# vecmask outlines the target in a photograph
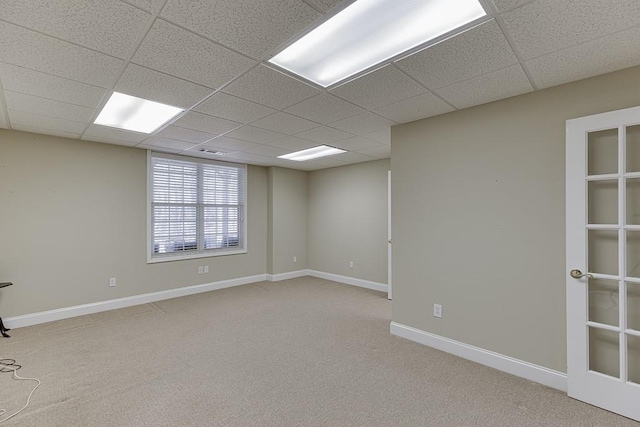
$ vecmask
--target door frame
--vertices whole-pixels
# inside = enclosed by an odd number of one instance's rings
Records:
[[[388,243],[387,247],[388,251],[388,299],[392,301],[392,227],[391,214],[392,210],[391,185],[391,172],[389,169],[388,174]]]

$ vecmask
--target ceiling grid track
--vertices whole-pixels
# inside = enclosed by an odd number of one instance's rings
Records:
[[[538,90],[539,88],[527,67],[524,59],[516,46],[515,42],[512,37],[505,29],[505,23],[497,9],[493,3],[487,0],[487,5],[491,13],[494,17],[496,23],[504,35],[508,43],[516,57],[518,62],[530,83],[534,91]]]
[[[310,170],[390,156],[390,126],[431,117],[640,64],[637,45],[640,40],[640,8],[627,0],[605,5],[600,1],[560,2],[553,0],[477,0],[487,13],[449,33],[414,47],[325,87],[303,78],[269,61],[288,47],[352,5],[357,0],[277,0],[269,3],[252,0],[115,0],[111,2],[94,1],[72,8],[63,0],[48,0],[41,8],[30,2],[9,2],[4,6],[0,24],[3,46],[0,50],[0,123],[6,128],[201,157]],[[149,134],[100,126],[94,123],[114,91],[180,108],[180,113]],[[321,144],[331,145],[351,151],[347,154],[299,165],[277,159],[279,155]],[[228,157],[207,155],[198,149],[216,147]],[[396,16],[382,10],[379,16]]]
[[[114,89],[130,63],[133,57],[146,37],[158,17],[158,12],[149,12],[150,16],[144,29],[136,42],[131,49],[113,84],[108,90],[106,95],[97,107],[89,122],[85,127],[79,137],[79,139],[82,139],[89,128],[93,123],[104,107]],[[168,0],[164,0],[161,10]]]
[[[8,129],[12,129],[12,126],[10,121],[8,104],[7,104],[4,93],[4,88],[3,88],[1,76],[0,77],[0,106],[2,109],[6,123],[8,127]]]

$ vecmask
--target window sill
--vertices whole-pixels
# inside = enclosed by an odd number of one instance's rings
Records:
[[[210,258],[230,255],[245,254],[249,252],[245,249],[238,249],[236,250],[231,250],[222,252],[206,253],[199,253],[184,255],[167,256],[155,257],[148,257],[147,264],[151,264],[167,262],[186,260],[202,258]]]

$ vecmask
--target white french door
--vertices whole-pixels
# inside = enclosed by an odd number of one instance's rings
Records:
[[[567,174],[566,178],[567,276],[568,394],[572,397],[640,421],[640,107],[636,107],[567,121]]]

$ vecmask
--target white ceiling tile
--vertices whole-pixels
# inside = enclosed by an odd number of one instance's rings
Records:
[[[227,136],[233,138],[257,143],[266,144],[270,142],[274,141],[285,136],[285,135],[281,133],[255,127],[251,126],[243,126],[226,135]]]
[[[115,86],[114,90],[118,92],[182,108],[190,108],[210,94],[212,89],[133,64],[129,64],[124,73]]]
[[[617,0],[613,1],[591,0],[539,0],[502,15],[506,30],[511,36],[524,59],[530,59],[577,44],[600,37],[640,24],[640,2],[636,0]]]
[[[343,140],[354,136],[353,134],[349,133],[336,129],[325,126],[320,126],[298,134],[296,136],[323,144],[330,144],[340,140]]]
[[[8,109],[9,117],[12,127],[19,126],[25,126],[48,130],[64,132],[74,134],[78,134],[82,133],[87,124],[85,123],[50,117],[23,111],[12,110]]]
[[[326,124],[342,119],[354,116],[365,111],[361,108],[327,93],[323,93],[306,100],[286,109],[287,112],[319,123]]]
[[[317,123],[282,112],[278,112],[253,123],[251,125],[289,135],[292,135],[319,126]]]
[[[353,134],[360,135],[373,132],[395,124],[395,122],[393,121],[370,112],[365,112],[365,113],[345,119],[330,123],[330,126]]]
[[[510,10],[520,7],[535,0],[492,0],[498,12],[499,13],[503,13]]]
[[[519,64],[505,69],[497,71],[444,88],[437,90],[437,93],[457,108],[465,108],[502,99],[532,91],[533,89],[526,75]]]
[[[334,146],[350,151],[359,151],[366,148],[376,147],[382,145],[377,142],[360,136],[350,138],[338,141],[333,143]]]
[[[620,32],[608,37],[588,42],[528,61],[526,65],[533,79],[539,88],[545,88],[626,68],[633,66],[640,65],[640,26]]]
[[[124,63],[122,60],[93,51],[73,44],[4,22],[0,22],[0,61],[36,70],[101,87],[108,88],[112,87]]]
[[[268,166],[272,166],[277,167],[290,169],[301,170],[306,171],[311,170],[310,167],[312,165],[308,165],[308,162],[298,162],[285,159],[281,159],[275,158],[270,161]]]
[[[225,159],[229,153],[225,153],[224,155],[219,155],[208,152],[202,151],[203,149],[198,146],[188,150],[183,151],[179,154],[194,157],[202,158],[219,161],[225,161]],[[227,159],[226,161],[236,161],[233,159]]]
[[[4,63],[0,63],[0,80],[4,89],[68,103],[96,109],[107,92],[105,89],[83,83],[54,76],[37,71]]]
[[[102,142],[118,142],[130,145],[139,143],[149,137],[149,135],[141,133],[128,131],[115,128],[92,124],[83,135],[81,139]]]
[[[343,0],[306,0],[306,2],[314,5],[319,9],[325,12],[337,5],[344,2]]]
[[[368,138],[385,145],[390,145],[391,143],[391,130],[392,129],[388,128],[387,129],[383,129],[379,131],[373,132],[369,134],[364,135],[364,137]]]
[[[188,142],[196,143],[198,144],[204,142],[217,136],[216,134],[213,134],[190,129],[184,128],[177,126],[170,125],[165,128],[161,131],[155,135],[166,138]]]
[[[313,147],[318,146],[318,143],[298,137],[294,136],[287,136],[283,138],[272,142],[269,145],[281,148],[286,150],[289,152],[294,152]]]
[[[144,145],[147,147],[156,147],[167,148],[177,150],[186,150],[191,148],[197,145],[192,143],[165,138],[154,136],[144,141]]]
[[[174,76],[212,88],[218,87],[226,83],[236,76],[252,67],[256,62],[208,40],[162,20],[157,19],[133,58],[133,62]]]
[[[158,12],[166,0],[125,0],[127,2],[145,10],[152,12]]]
[[[399,123],[405,123],[446,113],[454,110],[454,108],[430,92],[429,92],[394,103],[377,109],[376,112],[384,116],[394,120]]]
[[[41,134],[45,135],[49,135],[68,138],[73,139],[77,139],[81,135],[77,133],[66,132],[47,129],[17,124],[12,126],[12,130]]]
[[[488,22],[396,62],[398,67],[432,90],[447,86],[515,64],[518,60],[504,35],[495,21],[492,20]]]
[[[9,109],[14,110],[23,111],[36,114],[78,122],[89,123],[95,111],[94,109],[60,102],[25,94],[5,90],[5,98]]]
[[[224,156],[219,159],[221,160],[239,163],[244,163],[257,165],[262,166],[266,166],[272,163],[272,158],[255,154],[243,152],[235,152]]]
[[[357,151],[358,153],[382,159],[385,158],[389,158],[391,155],[391,151],[390,146],[384,145],[379,145],[363,149]]]
[[[192,152],[187,152],[183,150],[175,149],[150,145],[142,144],[135,145],[135,148],[154,151],[155,152],[170,153],[168,154],[188,155],[194,158]],[[124,143],[118,145],[129,145]]]
[[[96,0],[80,1],[58,0],[0,0],[0,8],[3,20],[22,26],[121,58],[127,58],[142,33],[151,15],[141,10],[119,1],[106,1]]]
[[[402,100],[415,95],[426,92],[426,89],[403,73],[392,65],[387,66],[331,90],[332,93],[367,109],[373,109]]]
[[[255,102],[278,109],[282,109],[308,98],[320,92],[311,86],[261,64],[225,88],[224,92]]]
[[[266,116],[277,110],[258,104],[221,92],[215,94],[194,109],[197,111],[242,123],[249,123]]]
[[[258,144],[251,142],[223,136],[211,140],[197,147],[207,148],[217,150],[215,149],[225,152],[233,152],[242,151],[253,147]]]
[[[270,157],[275,157],[289,153],[288,150],[269,145],[261,144],[255,144],[254,146],[244,149],[244,152],[254,154]]]
[[[239,123],[216,117],[192,111],[190,111],[173,123],[173,125],[185,128],[212,134],[219,135],[224,134],[242,125]]]
[[[320,159],[325,165],[332,166],[339,166],[356,163],[378,160],[378,158],[354,152],[348,152],[346,153],[338,154],[326,157]]]
[[[215,1],[199,0],[169,0],[161,15],[178,24],[256,59],[262,59],[275,48],[287,41],[314,22],[321,15],[308,5],[298,0],[274,0],[266,1],[244,0],[219,0]]]
[[[322,169],[330,167],[334,167],[326,164],[323,160],[333,156],[328,156],[330,157],[326,157],[304,161],[300,162],[283,159],[279,159],[285,163],[281,167],[286,167],[294,169],[307,170],[307,171],[314,170]]]
[[[312,170],[390,157],[391,126],[531,91],[532,87],[499,27],[492,21],[331,90],[325,91],[251,58],[263,60],[318,21],[321,12],[332,13],[355,0],[127,0],[0,0],[0,85],[3,89],[0,111],[0,127],[88,140],[229,161]],[[488,0],[482,3],[500,14],[501,24],[539,89],[633,66],[640,65],[640,1],[634,0]],[[197,108],[153,136],[89,124],[112,89],[187,109],[205,99]],[[309,162],[287,162],[273,156],[316,146],[322,143],[346,148],[350,153]],[[157,18],[130,65],[124,63],[157,12],[168,19]],[[230,153],[220,157],[198,151],[204,147]]]

